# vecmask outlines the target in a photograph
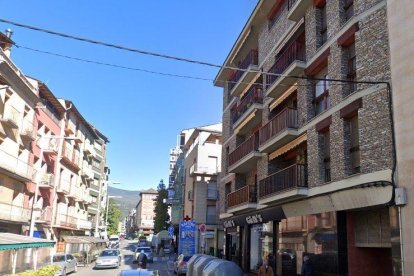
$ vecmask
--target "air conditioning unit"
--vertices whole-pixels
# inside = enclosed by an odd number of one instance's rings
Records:
[[[194,199],[194,194],[192,190],[191,190],[189,191],[188,192],[188,200],[193,201]]]

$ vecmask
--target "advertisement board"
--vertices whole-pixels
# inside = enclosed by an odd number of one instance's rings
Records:
[[[179,242],[178,255],[182,254],[186,256],[191,256],[195,254],[196,252],[195,248],[196,234],[196,223],[193,219],[188,221],[181,221],[179,227]]]

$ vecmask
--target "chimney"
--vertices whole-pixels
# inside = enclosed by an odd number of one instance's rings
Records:
[[[10,29],[6,29],[5,33],[8,40],[3,46],[3,50],[6,56],[10,58],[11,48],[13,44],[12,39],[11,41],[11,37],[13,33],[14,32]]]

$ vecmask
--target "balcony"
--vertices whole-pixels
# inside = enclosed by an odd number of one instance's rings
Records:
[[[259,203],[264,204],[269,203],[273,203],[277,201],[296,198],[306,196],[308,193],[307,176],[307,172],[306,165],[294,164],[271,175],[259,181]]]
[[[298,136],[298,114],[297,109],[285,108],[265,125],[260,129],[260,146],[259,148],[260,152],[270,153],[279,147],[289,142]]]
[[[79,155],[76,150],[73,151],[65,144],[63,148],[62,157],[61,161],[73,170],[77,172],[80,170],[79,163]]]
[[[6,106],[5,110],[1,118],[0,117],[0,121],[3,125],[4,126],[13,129],[17,129],[19,124],[20,113],[13,107],[9,105],[10,106]]]
[[[88,188],[85,192],[86,193],[82,193],[82,197],[81,197],[84,204],[91,204],[92,200],[92,196],[90,196],[89,192],[90,192]]]
[[[58,145],[55,139],[49,139],[46,143],[46,144],[43,148],[43,152],[45,155],[56,156],[58,153]],[[38,140],[41,141],[41,140],[42,139]],[[41,145],[38,146],[41,147]]]
[[[57,187],[57,192],[60,193],[67,195],[69,194],[70,190],[70,185],[71,187],[70,181],[65,179],[61,179],[61,180]]]
[[[21,206],[15,205],[12,203],[8,203],[0,202],[0,220],[8,221],[21,222],[27,223],[30,219],[30,210],[29,208],[25,208]]]
[[[20,135],[23,140],[30,141],[35,141],[36,139],[36,138],[34,134],[34,128],[32,123],[28,121],[24,121],[23,125],[21,129]]]
[[[72,185],[71,184],[69,194],[67,196],[68,198],[72,198],[74,199],[78,197],[79,191],[79,187],[76,186],[76,184]]]
[[[246,94],[246,96],[238,103],[236,107],[231,110],[231,118],[233,126],[233,130],[234,128],[238,134],[242,135],[246,133],[253,127],[258,124],[261,120],[263,107],[263,91],[261,86],[252,86]]]
[[[56,224],[59,226],[67,228],[77,229],[77,218],[75,217],[64,214],[58,213],[56,217]]]
[[[50,206],[48,206],[35,213],[35,219],[37,223],[51,223],[52,215],[52,207]]]
[[[78,219],[77,224],[77,228],[79,229],[90,230],[92,227],[92,222],[87,220],[82,219]]]
[[[201,175],[217,175],[218,173],[218,168],[215,166],[210,165],[210,166],[206,164],[202,164],[194,163],[190,168],[190,176]]]
[[[312,3],[312,0],[288,0],[288,19],[294,21],[298,21],[305,16],[306,12],[308,8]]]
[[[258,52],[257,50],[251,50],[247,55],[242,62],[239,63],[237,67],[243,70],[236,71],[229,80],[228,88],[231,94],[236,97],[240,96],[242,92],[246,89],[249,84],[255,77],[258,73]],[[252,71],[257,71],[257,72],[250,72]]]
[[[46,173],[42,174],[40,179],[39,182],[39,188],[45,188],[50,189],[54,187],[54,174],[49,173]]]
[[[65,125],[65,129],[64,130],[66,135],[71,135],[75,134],[76,130],[76,126],[74,124],[71,120],[68,120]]]
[[[0,150],[0,171],[6,172],[5,173],[17,178],[20,180],[25,182],[32,181],[33,173],[33,167],[26,162],[17,157],[6,152],[2,150]],[[16,154],[17,156],[17,151]]]
[[[228,171],[231,173],[244,173],[250,171],[255,165],[258,159],[260,159],[262,155],[258,150],[259,146],[259,132],[255,133],[248,138],[242,143],[233,151],[229,155],[229,166]]]
[[[266,75],[266,96],[268,97],[277,98],[290,86],[294,84],[297,80],[296,78],[288,77],[286,75],[293,76],[297,76],[301,75],[306,67],[305,56],[305,44],[298,41],[294,41],[277,57],[275,62],[268,72],[273,75]]]
[[[230,212],[229,213],[252,209],[255,209],[257,205],[257,196],[256,185],[252,186],[253,185],[247,185],[235,191],[228,194],[227,197],[227,212]]]

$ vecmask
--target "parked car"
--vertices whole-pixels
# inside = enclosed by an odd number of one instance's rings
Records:
[[[141,252],[144,251],[144,253],[147,257],[148,262],[152,263],[153,261],[153,253],[150,247],[146,246],[137,246],[135,250],[135,260],[136,260]]]
[[[52,261],[53,264],[59,266],[60,268],[56,275],[60,275],[64,276],[71,272],[77,273],[77,259],[71,254],[57,254],[53,256]]]
[[[174,264],[174,273],[178,274],[176,275],[186,274],[187,270],[187,263],[190,259],[193,256],[189,256],[179,255],[176,262]]]
[[[103,250],[96,260],[95,263],[95,268],[116,268],[120,266],[121,264],[121,260],[122,260],[120,251],[116,249],[105,249],[107,250]]]
[[[172,246],[170,245],[165,245],[163,249],[165,254],[168,254],[173,253]]]

